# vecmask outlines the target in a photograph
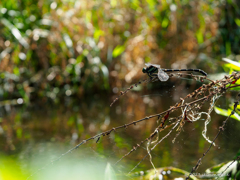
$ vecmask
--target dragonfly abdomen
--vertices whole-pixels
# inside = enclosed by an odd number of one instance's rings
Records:
[[[197,72],[203,74],[205,76],[207,76],[207,73],[200,69],[162,69],[162,71],[167,72],[175,72],[184,71],[188,71]]]

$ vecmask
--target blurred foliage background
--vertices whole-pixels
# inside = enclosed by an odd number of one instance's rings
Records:
[[[38,1],[30,0],[1,0],[0,5],[0,95],[1,100],[21,98],[27,103],[31,99],[36,100],[41,97],[44,101],[51,100],[58,102],[61,96],[75,96],[79,97],[95,92],[112,92],[112,88],[116,94],[119,89],[113,87],[121,87],[139,79],[141,70],[145,62],[157,63],[166,68],[201,68],[208,73],[223,72],[220,61],[221,57],[234,55],[233,59],[239,60],[240,27],[240,2],[233,0],[222,1],[206,0],[161,0],[148,0],[144,1],[130,0],[91,1],[83,0],[79,1],[65,0],[60,1],[42,0]]]
[[[169,107],[185,93],[195,89],[171,86],[166,93],[164,88],[158,88],[155,98],[146,96],[141,98],[132,95],[125,104],[108,109],[110,102],[106,102],[107,98],[134,83],[138,82],[142,76],[141,72],[145,62],[160,64],[164,68],[197,68],[202,69],[209,74],[216,74],[233,70],[240,71],[239,66],[234,66],[230,63],[225,66],[222,57],[227,57],[232,60],[239,61],[240,27],[240,0],[148,0],[144,1],[132,0],[37,0],[0,0],[0,7],[0,143],[2,151],[8,155],[16,155],[18,163],[32,156],[41,157],[40,153],[50,149],[47,145],[41,145],[42,141],[55,145],[61,153],[67,151],[84,138],[92,136],[111,127],[115,127],[150,114],[163,111],[165,105]],[[189,126],[196,131],[188,129],[179,143],[160,146],[162,161],[158,161],[157,166],[163,166],[176,165],[186,169],[192,166],[191,162],[204,153],[204,147],[210,145],[201,136],[200,124]],[[122,135],[116,134],[114,138],[97,144],[93,142],[90,146],[101,154],[107,146],[112,157],[121,158],[137,141],[141,141],[143,136],[147,136],[155,126],[155,122],[150,122],[140,126],[136,126]],[[218,156],[220,160],[224,161],[222,157],[229,159],[239,150],[238,138],[239,132],[238,122],[231,122],[225,140],[218,140],[223,143],[221,150],[215,149],[210,157]],[[137,154],[133,156],[134,162],[131,166],[135,166],[137,161],[146,150],[139,150]],[[232,99],[228,96],[226,101],[222,102],[221,107],[227,109]],[[76,105],[69,101],[60,101],[66,97],[72,97],[77,101]],[[209,158],[207,166],[218,163],[214,158]],[[189,143],[195,143],[182,150],[185,140]],[[27,170],[32,168],[32,164],[21,163]],[[97,102],[93,97],[97,94],[103,96]],[[45,159],[39,158],[41,163],[49,162],[50,157]],[[23,104],[27,105],[15,108],[9,105]],[[219,121],[214,121],[212,127],[219,127]],[[148,165],[143,164],[143,168],[147,169],[152,166],[148,161]],[[37,105],[26,108],[30,102]],[[209,133],[214,134],[217,128],[213,128]],[[73,153],[75,160],[79,158],[77,153]],[[54,149],[49,155],[57,154]],[[16,169],[15,164],[11,163],[12,169]],[[0,160],[10,162],[9,158]],[[39,106],[36,102],[41,102],[43,106]],[[53,108],[51,102],[58,106]],[[196,138],[192,142],[190,136]],[[201,147],[196,152],[196,146]],[[88,148],[83,154],[89,152]],[[191,152],[195,154],[194,159]]]

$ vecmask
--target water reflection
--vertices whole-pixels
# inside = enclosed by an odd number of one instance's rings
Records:
[[[49,105],[49,103],[27,107],[23,106],[8,106],[9,114],[2,107],[1,111],[4,115],[1,120],[0,129],[0,144],[1,154],[6,157],[10,155],[18,160],[21,168],[28,171],[26,174],[31,174],[37,169],[43,167],[70,149],[83,140],[107,130],[142,118],[147,116],[161,112],[176,103],[175,99],[179,96],[183,97],[196,86],[190,87],[187,91],[184,85],[177,88],[173,86],[166,86],[164,85],[156,91],[151,92],[144,90],[141,92],[130,92],[123,97],[110,108],[109,105],[111,100],[108,96],[102,95],[94,98],[88,97],[79,100],[67,98],[62,101],[61,105]],[[113,164],[140,142],[146,138],[153,132],[157,125],[157,119],[150,119],[124,129],[117,130],[109,135],[86,143],[79,148],[64,156],[60,160],[48,165],[40,175],[35,176],[41,179],[46,179],[50,177],[60,179],[71,174],[71,179],[76,176],[77,169],[81,169],[81,174],[93,175],[89,170],[95,169],[98,179],[104,178],[102,173],[108,161]],[[156,167],[174,166],[189,171],[206,150],[210,144],[201,136],[204,125],[204,121],[199,121],[192,123],[187,123],[184,127],[184,131],[179,135],[174,143],[172,143],[176,133],[176,131],[166,139],[152,152],[153,162]],[[240,143],[236,140],[240,138],[239,132],[240,128],[239,123],[231,119],[228,124],[227,128],[223,133],[216,141],[217,146],[212,148],[202,162],[204,165],[200,166],[199,172],[203,171],[207,168],[224,161],[233,159],[239,148]],[[147,154],[146,149],[146,144],[126,157],[115,166],[117,172],[128,172]],[[211,139],[217,134],[218,128],[224,119],[223,117],[213,114],[211,123],[208,126],[207,136]],[[138,167],[136,171],[151,169],[152,167],[148,157]],[[163,131],[158,137],[166,135],[167,131]]]

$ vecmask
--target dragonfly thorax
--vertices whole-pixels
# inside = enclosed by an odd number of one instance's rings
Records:
[[[158,68],[157,68],[153,66],[148,66],[150,67],[144,68],[143,67],[142,72],[145,73],[150,73],[151,74],[157,71]]]
[[[152,77],[153,73],[157,73],[157,75],[160,81],[167,81],[169,77],[168,74],[165,73],[160,67],[160,65],[152,64],[148,63],[144,64],[148,67],[147,68],[143,68],[142,72],[145,73],[147,73],[149,77],[153,78]]]

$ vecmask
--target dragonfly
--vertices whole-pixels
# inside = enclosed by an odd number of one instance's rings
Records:
[[[157,72],[158,77],[160,81],[167,81],[169,78],[168,74],[165,72],[169,72],[184,71],[191,71],[200,73],[204,75],[205,76],[207,76],[207,73],[200,69],[162,69],[160,66],[160,65],[148,63],[144,64],[148,67],[142,69],[142,70],[143,73],[147,73],[149,77],[153,77],[152,75]]]

